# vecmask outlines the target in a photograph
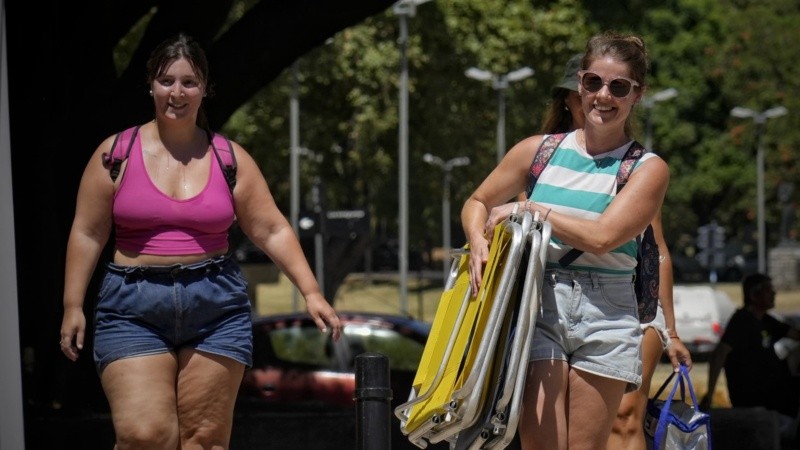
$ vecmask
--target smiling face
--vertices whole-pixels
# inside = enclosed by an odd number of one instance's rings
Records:
[[[643,91],[640,87],[633,87],[625,97],[617,97],[611,94],[610,84],[619,79],[632,79],[633,77],[627,64],[617,61],[611,57],[607,56],[595,59],[585,71],[586,73],[595,74],[601,78],[603,83],[599,90],[592,92],[585,88],[583,83],[578,84],[582,102],[582,106],[587,122],[595,126],[608,126],[615,125],[623,127],[633,107],[641,98]]]
[[[162,73],[154,79],[151,83],[157,118],[171,120],[185,120],[195,122],[205,91],[204,83],[198,75],[189,61],[182,57],[168,65]]]

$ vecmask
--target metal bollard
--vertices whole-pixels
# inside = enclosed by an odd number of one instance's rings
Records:
[[[356,403],[356,450],[387,450],[391,448],[391,409],[392,391],[390,385],[390,379],[388,358],[382,354],[369,352],[358,355],[355,359],[356,384],[354,396]]]

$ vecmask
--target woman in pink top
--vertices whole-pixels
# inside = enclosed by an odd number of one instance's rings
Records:
[[[252,364],[251,311],[245,281],[235,261],[228,257],[227,232],[235,219],[249,238],[290,278],[305,298],[307,310],[323,333],[331,329],[332,338],[338,340],[342,327],[334,309],[324,298],[289,223],[277,207],[264,178],[251,156],[239,144],[231,143],[238,169],[232,191],[225,181],[201,107],[209,90],[207,61],[200,46],[185,35],[179,35],[157,46],[147,65],[149,86],[155,109],[155,120],[140,126],[118,176],[113,181],[104,156],[112,151],[113,135],[100,144],[87,165],[80,184],[75,216],[67,247],[63,319],[60,333],[62,353],[75,362],[85,346],[86,322],[82,307],[90,278],[113,229],[116,237],[113,255],[99,289],[95,317],[94,358],[111,411],[118,449],[228,448],[235,400],[245,368]]]

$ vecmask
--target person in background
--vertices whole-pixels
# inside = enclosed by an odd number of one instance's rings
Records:
[[[770,277],[761,273],[755,273],[745,277],[742,281],[743,306],[735,312],[726,326],[722,337],[710,356],[707,392],[700,402],[700,407],[707,410],[711,405],[719,375],[724,367],[730,401],[733,407],[761,407],[779,412],[781,419],[780,424],[782,439],[796,439],[798,412],[800,408],[800,376],[793,374],[789,362],[790,348],[799,346],[800,329],[778,320],[768,312],[774,308],[776,294]]]
[[[648,63],[644,42],[637,36],[606,32],[590,38],[578,74],[584,126],[568,134],[543,170],[528,201],[507,202],[526,188],[529,167],[544,137],[538,134],[518,142],[464,203],[461,216],[470,251],[469,273],[472,292],[478,292],[494,228],[516,210],[537,213],[552,226],[540,309],[538,313],[526,381],[519,432],[522,449],[605,449],[624,392],[637,390],[642,381],[642,364],[639,356],[642,335],[632,281],[636,263],[636,236],[642,233],[660,209],[669,181],[669,168],[661,158],[650,152],[643,155],[630,175],[626,187],[617,194],[615,176],[621,160],[633,142],[625,128],[633,108],[645,94]],[[564,269],[557,261],[573,247],[584,252]]]
[[[90,277],[111,234],[115,233],[113,261],[108,264],[99,290],[95,312],[94,359],[111,412],[118,450],[126,449],[229,448],[234,404],[245,368],[252,364],[251,303],[247,296],[246,283],[235,260],[228,255],[228,232],[235,219],[249,238],[285,272],[305,298],[307,309],[321,331],[330,331],[334,340],[340,338],[341,321],[323,296],[292,229],[277,206],[255,161],[238,143],[231,143],[238,169],[233,190],[228,186],[210,141],[213,134],[206,123],[201,103],[210,91],[208,67],[203,49],[189,37],[181,34],[158,45],[147,62],[147,78],[156,118],[142,125],[115,182],[103,155],[111,152],[115,136],[108,137],[97,148],[84,170],[77,198],[76,212],[67,246],[63,318],[60,332],[62,353],[75,362],[84,348],[86,327],[83,305]]]
[[[679,365],[683,364],[690,368],[692,364],[690,352],[680,340],[675,330],[672,288],[673,282],[670,253],[663,235],[660,210],[652,222],[660,256],[660,269],[659,302],[657,316],[652,322],[640,325],[644,331],[641,355],[643,364],[642,383],[638,390],[625,393],[620,404],[607,446],[608,450],[645,449],[646,445],[643,424],[652,378],[662,354],[666,351],[674,370],[678,370]],[[584,116],[578,91],[578,73],[583,54],[577,54],[568,59],[563,78],[552,90],[552,98],[543,122],[541,134],[553,134],[571,131],[584,125]]]

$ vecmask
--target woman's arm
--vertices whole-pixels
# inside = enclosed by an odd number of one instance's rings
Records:
[[[595,219],[586,219],[551,211],[547,207],[534,203],[528,205],[534,210],[547,215],[552,227],[552,234],[571,246],[583,251],[596,254],[606,253],[618,247],[641,233],[652,220],[660,209],[669,181],[669,170],[662,158],[654,157],[645,161],[633,172],[624,188],[620,190],[606,210]],[[501,206],[491,212],[485,230],[492,228],[507,217],[509,207]]]
[[[96,267],[97,263],[110,235],[112,224],[112,207],[114,191],[114,185],[110,178],[108,169],[104,165],[102,154],[108,151],[112,144],[113,136],[103,142],[94,153],[86,167],[82,176],[77,197],[75,215],[67,243],[63,305],[64,311],[60,333],[62,350],[69,359],[75,361],[84,344],[86,322],[83,310],[83,306],[88,284]]]
[[[509,150],[500,163],[484,180],[463,205],[461,213],[461,220],[470,251],[470,276],[472,292],[476,296],[481,282],[483,267],[488,259],[489,252],[488,248],[494,226],[487,231],[486,227],[490,211],[501,205],[505,205],[508,212],[502,219],[496,221],[495,225],[505,219],[510,214],[512,206],[517,202],[507,203],[511,199],[526,189],[527,175],[535,153],[542,141],[542,136],[533,136],[519,142]]]
[[[666,350],[674,371],[678,371],[681,364],[691,369],[692,361],[690,352],[680,339],[677,333],[674,313],[673,290],[673,275],[671,255],[663,234],[661,211],[659,210],[651,224],[652,225],[660,256],[659,275],[659,300],[664,316],[669,341]]]
[[[305,299],[308,312],[320,330],[326,331],[328,325],[333,330],[333,339],[338,339],[341,331],[341,323],[333,308],[324,297],[303,253],[300,243],[291,226],[274,201],[267,183],[252,157],[238,143],[232,142],[238,164],[237,181],[234,191],[235,211],[241,228],[251,241],[267,254],[298,289]]]

